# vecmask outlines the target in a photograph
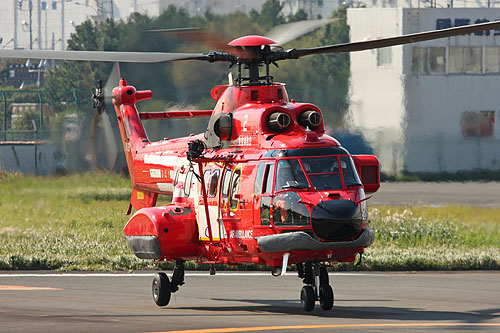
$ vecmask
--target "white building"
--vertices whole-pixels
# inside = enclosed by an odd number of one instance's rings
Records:
[[[332,12],[337,8],[339,4],[339,0],[279,0],[283,6],[282,12],[286,15],[290,15],[295,14],[298,10],[302,10],[308,15],[309,19],[325,18],[329,18]]]
[[[381,162],[383,172],[395,172],[406,170],[412,172],[455,172],[461,170],[484,169],[499,170],[500,163],[500,29],[480,33],[454,37],[389,48],[351,53],[350,121],[353,128],[361,131],[372,145]],[[350,27],[351,42],[393,36],[500,19],[500,8],[361,8],[348,10],[348,23]]]
[[[0,48],[33,49],[65,49],[66,43],[70,36],[75,30],[76,26],[89,19],[97,21],[102,20],[112,15],[111,0],[2,0],[2,10],[0,13],[0,36],[3,40]]]
[[[0,13],[0,36],[3,40],[0,48],[33,49],[65,49],[67,41],[78,25],[87,20],[99,21],[111,18],[118,20],[127,20],[130,15],[135,12],[154,17],[159,15],[171,5],[185,9],[191,16],[203,15],[208,9],[217,14],[225,14],[238,11],[248,12],[253,9],[260,11],[265,0],[248,1],[244,0],[2,0],[2,9]]]

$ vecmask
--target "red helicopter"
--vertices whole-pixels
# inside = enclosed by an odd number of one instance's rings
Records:
[[[500,28],[500,21],[492,22],[375,40],[309,48],[284,50],[275,46],[277,42],[271,38],[259,36],[245,36],[232,41],[220,51],[203,54],[67,51],[0,50],[0,56],[123,62],[155,62],[189,60],[232,63],[239,71],[233,83],[214,87],[210,94],[217,103],[214,110],[206,110],[139,113],[135,102],[153,97],[150,90],[138,91],[122,78],[113,92],[113,100],[133,189],[128,214],[136,210],[124,228],[128,245],[136,256],[143,259],[176,262],[171,278],[161,272],[155,275],[152,285],[153,299],[158,306],[165,306],[184,283],[184,262],[192,260],[202,263],[235,265],[248,264],[268,265],[275,276],[283,275],[289,265],[295,265],[304,285],[299,296],[304,311],[312,311],[318,300],[323,310],[330,310],[334,303],[334,294],[329,282],[327,266],[336,262],[354,262],[357,255],[374,242],[375,234],[369,226],[366,195],[377,191],[380,185],[379,162],[374,155],[352,155],[336,140],[326,134],[321,110],[312,104],[289,100],[284,84],[273,82],[269,66],[277,62],[315,54],[358,51],[404,44]],[[150,142],[142,123],[143,119],[166,119],[210,117],[206,133],[182,138]],[[104,96],[102,85],[93,91],[98,112],[102,112]],[[156,206],[158,195],[172,195],[172,203],[162,206]]]

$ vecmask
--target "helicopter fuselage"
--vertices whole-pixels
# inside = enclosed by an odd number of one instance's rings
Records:
[[[311,104],[289,101],[284,85],[280,84],[257,86],[217,86],[211,92],[217,102],[205,134],[155,142],[149,142],[135,105],[135,101],[152,96],[150,92],[137,92],[123,80],[114,91],[114,101],[130,173],[134,187],[131,204],[137,211],[125,226],[124,231],[132,251],[140,258],[159,260],[194,260],[207,263],[240,264],[260,264],[275,267],[281,266],[285,253],[289,264],[308,262],[351,262],[373,242],[374,234],[368,226],[365,192],[375,192],[379,187],[378,162],[374,156],[368,155],[351,156],[334,138],[326,135],[320,109]],[[216,147],[205,149],[202,155],[188,160],[188,143],[202,140]],[[172,195],[172,203],[155,208],[158,195]],[[358,173],[366,174],[371,183],[364,185]],[[192,114],[207,115],[203,110]]]

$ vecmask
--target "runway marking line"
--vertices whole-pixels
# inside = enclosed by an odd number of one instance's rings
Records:
[[[0,291],[24,291],[43,290],[64,290],[61,288],[41,287],[39,287],[21,286],[11,285],[0,285]]]
[[[389,323],[381,323],[379,324],[348,324],[326,325],[308,325],[286,326],[243,327],[239,328],[225,328],[207,329],[187,330],[152,332],[150,333],[215,333],[238,332],[262,331],[279,330],[288,330],[292,329],[296,330],[303,329],[339,328],[366,328],[389,327],[449,327],[467,326],[478,327],[500,327],[500,323],[397,323],[393,324]]]

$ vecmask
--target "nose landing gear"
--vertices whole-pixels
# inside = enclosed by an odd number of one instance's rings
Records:
[[[170,281],[167,275],[162,272],[156,273],[152,283],[152,289],[153,299],[155,303],[159,306],[164,306],[168,305],[171,297],[171,293],[178,291],[180,286],[184,284],[184,261],[177,261],[173,271],[172,280]]]
[[[334,300],[333,288],[329,284],[329,279],[326,267],[317,263],[297,264],[298,273],[299,277],[303,279],[305,286],[302,287],[300,298],[302,307],[306,311],[311,311],[314,309],[316,301],[320,301],[320,305],[323,310],[330,310],[333,308]]]

